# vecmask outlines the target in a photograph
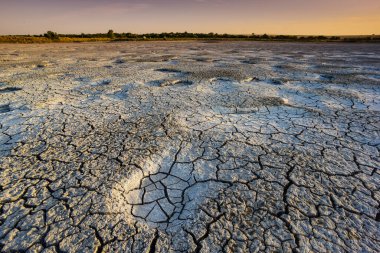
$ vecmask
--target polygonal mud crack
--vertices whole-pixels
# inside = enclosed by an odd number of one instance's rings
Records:
[[[0,252],[312,252],[380,252],[379,175],[379,71],[375,55],[379,55],[379,47],[375,45],[321,45],[282,43],[231,42],[212,43],[190,42],[186,43],[168,42],[164,44],[145,42],[57,45],[0,45],[3,49],[1,65],[0,101]],[[40,70],[32,69],[46,58],[54,59],[54,64]],[[182,85],[178,80],[190,80],[194,85]],[[272,85],[271,80],[280,80],[284,85]],[[115,64],[118,59],[125,59],[128,63]],[[25,56],[25,62],[14,58],[19,55]],[[16,85],[25,91],[14,90]]]
[[[182,163],[176,162],[174,156],[167,153],[162,159],[146,163],[142,170],[147,172],[143,174],[141,171],[137,171],[128,177],[125,181],[121,182],[121,188],[115,188],[112,193],[111,210],[120,209],[117,211],[123,211],[127,220],[135,220],[146,223],[150,227],[163,229],[169,231],[174,231],[187,222],[193,222],[200,205],[205,197],[210,197],[221,188],[223,183],[214,182],[209,180],[197,180],[205,171],[195,171],[193,163]]]

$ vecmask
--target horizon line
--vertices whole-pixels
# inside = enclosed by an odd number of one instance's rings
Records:
[[[283,33],[285,34],[279,33],[227,33],[207,32],[209,33],[201,32],[190,32],[186,31],[180,32],[177,31],[173,32],[153,32],[143,33],[123,32],[119,32],[112,30],[114,29],[108,29],[113,31],[116,34],[129,34],[136,35],[159,34],[182,34],[186,33],[191,34],[207,34],[224,35],[245,36],[258,35],[279,36],[283,35],[284,36],[338,36],[342,37],[363,36],[380,36],[380,34],[373,33],[371,34],[340,34],[342,35],[336,34],[289,34]],[[6,34],[0,33],[0,36],[42,36],[47,32],[51,31],[55,32],[60,35],[79,35],[83,34],[88,35],[105,34],[109,31],[104,32],[86,33],[87,32],[75,33],[62,33],[51,30],[48,30],[43,33],[35,34]]]

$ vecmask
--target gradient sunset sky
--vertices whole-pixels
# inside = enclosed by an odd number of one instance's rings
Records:
[[[199,32],[206,33],[210,32],[238,34],[264,33],[275,34],[291,34],[308,35],[312,34],[337,35],[351,35],[380,34],[380,0],[0,0],[0,34],[40,34],[50,30],[60,33],[88,33],[105,32],[112,28],[115,32],[147,33],[152,32]]]

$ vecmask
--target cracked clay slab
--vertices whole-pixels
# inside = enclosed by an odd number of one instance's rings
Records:
[[[380,252],[380,158],[380,62],[374,60],[374,55],[380,55],[380,47],[376,44],[340,44],[236,42],[205,43],[194,42],[139,42],[24,45],[1,44],[0,50],[7,60],[0,63],[0,252]]]

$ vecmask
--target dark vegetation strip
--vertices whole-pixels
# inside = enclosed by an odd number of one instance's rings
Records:
[[[294,41],[305,42],[380,42],[380,35],[358,36],[344,36],[340,37],[336,36],[306,36],[284,35],[271,35],[265,34],[261,35],[257,35],[253,33],[249,35],[217,34],[218,33],[190,33],[186,32],[180,33],[154,33],[144,34],[122,33],[115,33],[110,29],[107,33],[85,34],[60,34],[50,31],[42,35],[8,35],[0,36],[0,43],[38,43],[61,42],[80,42],[103,41],[121,41],[156,40],[238,40],[261,41],[283,41],[290,42]]]

